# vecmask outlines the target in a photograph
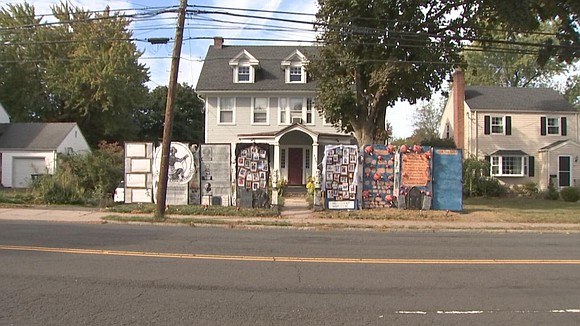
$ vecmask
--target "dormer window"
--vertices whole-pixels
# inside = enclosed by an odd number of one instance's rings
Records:
[[[305,56],[299,51],[295,50],[281,62],[281,66],[285,71],[285,77],[286,83],[306,83],[306,73],[304,68],[308,62]]]
[[[259,65],[259,61],[254,57],[247,51],[243,50],[237,55],[232,59],[230,60],[229,64],[232,68],[233,72],[233,83],[255,83],[255,72]]]
[[[249,66],[238,66],[237,69],[237,81],[240,82],[250,82],[251,71],[251,67]]]
[[[302,82],[302,67],[298,66],[293,66],[289,67],[289,81],[290,83],[295,82]]]

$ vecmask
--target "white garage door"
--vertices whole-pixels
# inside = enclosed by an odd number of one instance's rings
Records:
[[[31,179],[31,175],[36,174],[43,174],[47,173],[46,163],[44,158],[13,158],[13,171],[12,186],[15,188],[24,188],[29,186]]]

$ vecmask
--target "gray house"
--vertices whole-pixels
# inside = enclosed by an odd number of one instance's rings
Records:
[[[70,153],[89,152],[90,148],[87,142],[76,123],[11,123],[5,120],[8,116],[0,105],[0,117],[4,117],[0,124],[0,165],[1,183],[3,187],[22,188],[27,187],[33,175],[40,174],[52,174],[55,170],[58,153]]]
[[[209,47],[199,79],[196,90],[205,100],[205,144],[230,144],[232,148],[241,143],[259,143],[268,145],[270,154],[270,171],[276,173],[290,185],[304,185],[308,176],[315,175],[318,164],[322,162],[324,146],[330,144],[355,144],[353,136],[339,132],[318,113],[314,103],[316,82],[310,78],[305,68],[311,56],[317,53],[317,46],[262,46],[224,45],[224,38],[215,37],[213,46]]]

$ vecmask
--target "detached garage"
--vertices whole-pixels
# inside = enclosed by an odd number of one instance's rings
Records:
[[[22,188],[28,187],[34,175],[47,174],[53,174],[55,170],[57,161],[57,155],[62,152],[67,154],[91,151],[89,146],[76,123],[5,123],[0,125],[0,149],[1,171],[1,182],[3,187]]]

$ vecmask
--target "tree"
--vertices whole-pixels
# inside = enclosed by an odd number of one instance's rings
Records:
[[[580,74],[575,74],[577,75],[573,75],[568,78],[566,84],[564,94],[570,103],[575,106],[579,111],[580,109]]]
[[[203,103],[198,97],[193,87],[185,83],[178,84],[175,104],[173,130],[172,135],[172,140],[196,143],[202,143],[204,140],[204,126]],[[157,141],[162,138],[163,132],[163,125],[168,87],[164,86],[160,86],[149,92],[144,106],[135,112],[134,117],[137,125],[142,126],[137,139],[148,141]]]
[[[123,140],[136,134],[138,128],[126,123],[130,119],[134,110],[143,100],[148,92],[145,83],[148,79],[148,70],[137,61],[141,54],[131,40],[132,34],[128,29],[130,21],[119,14],[112,15],[108,7],[101,13],[90,12],[77,7],[72,8],[63,2],[51,8],[57,21],[52,23],[42,23],[35,17],[33,8],[26,4],[9,6],[1,12],[0,19],[1,26],[14,26],[1,37],[17,37],[18,42],[12,42],[6,52],[14,55],[14,61],[8,61],[4,54],[3,59],[10,73],[2,78],[0,94],[12,96],[6,108],[17,121],[43,121],[47,122],[74,121],[78,123],[89,143],[96,146],[98,140]],[[25,85],[32,85],[29,90]]]
[[[560,44],[578,43],[578,31],[574,29],[564,29],[575,23],[567,17],[575,18],[580,9],[576,1],[561,1],[556,4],[543,0],[516,1],[512,0],[476,0],[472,1],[450,0],[446,1],[420,0],[397,1],[393,0],[376,1],[368,0],[319,0],[319,10],[317,14],[317,28],[320,33],[319,40],[325,44],[312,60],[308,68],[317,85],[317,107],[327,120],[340,130],[354,133],[360,145],[369,143],[374,139],[378,128],[383,126],[385,110],[399,100],[405,100],[413,104],[420,100],[429,99],[433,91],[438,89],[455,64],[461,64],[462,42],[488,35],[482,27],[506,21],[506,26],[522,30],[538,28],[538,19],[546,20],[557,15],[564,18],[557,27],[566,32],[558,35]],[[565,60],[580,54],[572,48],[549,45],[542,54]]]
[[[470,51],[466,51],[464,56],[468,66],[465,72],[466,84],[477,85],[513,87],[523,87],[536,86],[549,87],[553,77],[566,71],[567,65],[553,57],[547,60],[544,64],[540,64],[536,53],[530,50],[528,46],[522,44],[543,43],[548,34],[556,34],[554,21],[542,23],[537,33],[517,33],[513,31],[501,30],[501,26],[497,26],[495,30],[491,32],[493,39],[505,41],[505,43],[489,45],[482,41],[474,42]]]
[[[411,139],[414,144],[419,144],[425,141],[438,138],[439,134],[439,122],[443,113],[444,106],[443,101],[440,100],[436,101],[430,101],[418,107],[413,119],[414,119],[414,130]]]

